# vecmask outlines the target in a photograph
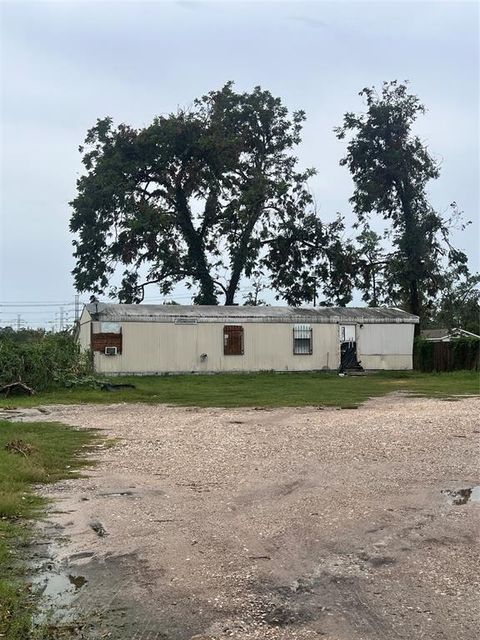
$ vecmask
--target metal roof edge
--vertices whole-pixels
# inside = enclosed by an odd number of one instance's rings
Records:
[[[85,310],[91,314],[93,320],[120,322],[174,322],[209,323],[215,322],[280,323],[308,322],[314,324],[337,324],[341,323],[370,324],[418,324],[419,317],[394,307],[298,307],[258,307],[234,306],[230,307],[220,306],[216,307],[208,306],[203,307],[204,313],[202,315],[202,306],[186,305],[125,305],[110,303],[91,303],[85,306]]]

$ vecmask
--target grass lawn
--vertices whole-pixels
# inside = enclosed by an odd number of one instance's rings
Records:
[[[136,388],[109,392],[85,388],[53,390],[30,397],[13,397],[0,400],[0,406],[36,406],[44,404],[139,402],[177,404],[187,406],[223,407],[262,406],[268,407],[320,405],[325,406],[356,406],[371,397],[381,396],[394,391],[400,391],[429,396],[447,397],[480,393],[480,380],[478,372],[466,371],[434,374],[409,372],[385,372],[364,376],[351,376],[343,377],[329,373],[271,373],[196,375],[142,376],[110,378],[111,383],[133,383]]]
[[[30,637],[31,618],[35,604],[35,599],[25,586],[25,567],[22,562],[22,549],[30,539],[33,518],[42,516],[45,501],[33,493],[33,485],[40,483],[52,483],[62,478],[75,476],[71,469],[78,469],[86,463],[80,456],[82,448],[93,441],[94,433],[86,430],[78,431],[56,423],[16,423],[0,420],[0,637],[9,640],[25,640]]]

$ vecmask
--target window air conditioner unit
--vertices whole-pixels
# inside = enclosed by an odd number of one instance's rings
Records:
[[[117,347],[113,346],[106,346],[104,351],[105,355],[110,356],[112,356],[117,355],[118,351]]]

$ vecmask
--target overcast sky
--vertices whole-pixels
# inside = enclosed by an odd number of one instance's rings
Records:
[[[311,183],[323,219],[332,219],[338,210],[352,221],[348,200],[353,188],[347,169],[338,165],[346,143],[336,140],[332,131],[347,110],[357,111],[364,106],[358,94],[362,87],[393,79],[407,80],[429,109],[416,128],[436,158],[442,161],[442,176],[430,187],[432,203],[443,212],[454,199],[474,223],[466,233],[454,235],[456,244],[470,255],[472,269],[478,269],[479,227],[479,166],[478,143],[479,79],[478,4],[474,2],[188,2],[1,2],[1,110],[2,132],[1,163],[0,290],[0,325],[13,320],[19,311],[28,323],[53,321],[59,307],[5,307],[5,303],[65,303],[73,301],[71,237],[68,230],[69,206],[81,168],[78,146],[98,117],[109,116],[138,127],[148,125],[154,116],[189,104],[193,99],[234,79],[238,90],[249,90],[258,84],[281,97],[289,108],[306,110],[307,119],[298,155],[303,166],[316,166],[319,174]],[[175,298],[188,304],[183,290]],[[161,299],[152,288],[146,297]]]

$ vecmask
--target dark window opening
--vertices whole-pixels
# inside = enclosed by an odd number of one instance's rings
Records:
[[[243,327],[238,325],[226,325],[223,330],[224,350],[224,355],[244,355],[244,334]]]

